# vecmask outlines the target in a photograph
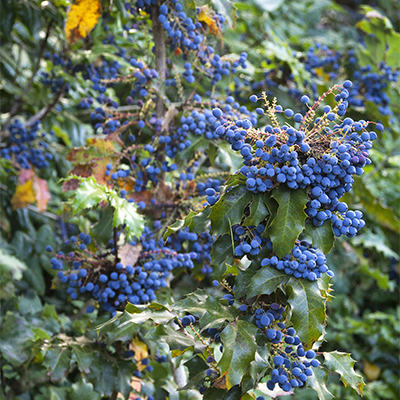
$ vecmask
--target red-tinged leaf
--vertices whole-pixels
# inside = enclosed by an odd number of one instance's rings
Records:
[[[48,187],[47,181],[36,176],[34,176],[33,183],[33,187],[35,194],[36,202],[38,209],[42,212],[43,212],[47,209],[47,205],[51,197]]]

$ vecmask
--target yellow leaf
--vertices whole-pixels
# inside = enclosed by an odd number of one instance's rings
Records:
[[[143,370],[145,367],[144,365],[140,363],[141,360],[148,357],[148,351],[147,346],[145,343],[134,337],[131,342],[130,346],[130,350],[132,350],[135,352],[134,359],[138,362],[138,366],[137,367],[139,371]]]
[[[14,210],[26,207],[27,205],[35,202],[35,194],[33,188],[33,178],[23,183],[18,183],[14,194],[11,201],[13,210]]]
[[[381,371],[381,370],[377,365],[370,363],[366,360],[364,362],[363,372],[367,377],[369,381],[377,380],[379,378]]]
[[[102,139],[94,137],[95,138],[88,138],[86,142],[86,146],[93,146],[105,154],[112,154],[116,151],[115,144],[112,140]]]
[[[213,17],[213,13],[212,9],[210,9],[208,5],[203,5],[205,6],[200,7],[200,10],[197,16],[198,21],[203,23],[209,28],[209,32],[213,35],[218,35],[220,32],[220,28]]]
[[[90,31],[94,28],[100,16],[100,4],[99,0],[77,0],[70,8],[67,18],[65,29],[67,42],[71,45],[75,43],[81,38],[85,38]]]

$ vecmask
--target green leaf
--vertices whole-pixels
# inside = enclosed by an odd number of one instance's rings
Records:
[[[321,367],[313,369],[313,375],[309,376],[307,380],[307,386],[317,392],[319,400],[331,400],[334,396],[329,391],[326,386],[328,379],[328,375],[329,375],[327,370]]]
[[[365,384],[362,377],[354,371],[355,360],[352,359],[350,354],[336,351],[331,352],[325,352],[323,353],[325,360],[324,364],[329,370],[329,371],[338,373],[341,376],[341,380],[345,386],[349,386],[353,388],[359,395],[362,395],[363,388]]]
[[[51,381],[58,381],[66,377],[68,373],[70,367],[71,359],[71,349],[63,347],[53,347],[48,350],[45,357],[43,364],[49,371],[49,375],[51,376]]]
[[[123,362],[119,361],[118,364],[116,380],[116,391],[121,392],[125,399],[128,399],[130,394],[132,391],[132,385],[131,385],[133,373],[135,372],[136,366],[133,362],[129,361],[125,361]]]
[[[398,53],[400,46],[400,34],[394,31],[393,30],[388,38],[388,43],[389,47],[387,52],[385,61],[392,69],[396,69],[400,68],[400,58]]]
[[[213,207],[210,215],[211,223],[211,227],[214,233],[218,235],[222,235],[226,233],[230,233],[231,226],[240,222],[243,216],[244,209],[249,203],[252,197],[252,193],[248,191],[244,185],[240,185],[228,192],[223,194],[218,201]]]
[[[265,266],[260,269],[253,277],[248,287],[247,297],[250,298],[258,295],[267,294],[271,294],[278,288],[280,284],[289,282],[290,277],[282,271],[280,271],[275,268],[269,266]]]
[[[234,386],[228,391],[227,391],[223,389],[218,389],[214,387],[212,387],[205,392],[203,396],[203,400],[213,400],[217,399],[224,400],[240,400],[244,397],[242,397],[242,392],[239,386]]]
[[[284,0],[267,0],[269,1],[261,0],[255,0],[256,4],[265,11],[267,12],[271,12],[277,10],[284,2]]]
[[[202,330],[212,326],[221,326],[222,323],[226,321],[234,321],[238,314],[237,308],[223,304],[220,300],[213,297],[204,289],[200,289],[195,292],[190,294],[184,299],[174,304],[174,310],[179,311],[185,311],[190,313],[199,318],[199,323]]]
[[[72,357],[76,362],[79,370],[84,373],[88,373],[90,370],[91,365],[93,361],[93,352],[91,349],[78,345],[71,345],[72,353]]]
[[[112,227],[113,229],[113,214],[114,212],[112,207],[106,207],[105,209],[100,211],[99,219],[97,224],[92,228],[92,234],[97,241],[104,243],[108,243],[108,241],[112,236],[113,232]]]
[[[0,249],[0,282],[2,285],[4,281],[13,280],[18,280],[22,279],[23,271],[27,269],[26,264],[17,258],[13,256],[8,254],[2,249]]]
[[[217,280],[221,279],[223,275],[225,275],[227,269],[226,264],[233,264],[234,260],[233,250],[232,245],[232,237],[228,234],[224,234],[226,235],[219,236],[212,246],[211,254],[211,262],[210,264],[213,268],[212,277]]]
[[[133,203],[129,203],[126,199],[119,197],[116,193],[111,195],[110,203],[113,208],[114,206],[113,227],[118,227],[125,224],[126,225],[127,239],[130,240],[134,237],[140,238],[144,228],[144,217],[137,212],[137,205]]]
[[[223,305],[219,300],[209,296],[206,300],[203,305],[205,313],[199,320],[199,324],[202,330],[207,329],[213,327],[219,327],[227,321],[231,322],[237,317],[238,313],[235,307]]]
[[[246,295],[247,295],[247,289],[253,277],[259,269],[259,264],[253,261],[246,270],[239,269],[239,272],[236,278],[236,282],[235,297],[240,298]]]
[[[249,217],[244,220],[243,223],[244,226],[252,226],[250,225],[256,226],[264,220],[267,215],[270,215],[264,201],[264,197],[268,194],[264,193],[259,193],[254,195],[253,194],[253,199],[250,205],[250,213]]]
[[[78,189],[76,190],[72,205],[73,207],[73,213],[75,214],[82,210],[86,208],[92,208],[98,205],[101,201],[108,201],[108,190],[106,186],[98,184],[93,176],[82,180]]]
[[[81,399],[90,400],[100,400],[100,395],[93,390],[93,385],[90,383],[88,383],[83,380],[79,381],[79,382],[72,384],[72,390],[70,391],[68,399],[71,400],[83,400]]]
[[[400,220],[394,216],[393,211],[388,207],[382,205],[379,201],[379,199],[375,198],[368,188],[367,185],[362,178],[357,178],[359,179],[355,179],[353,186],[353,191],[361,201],[364,210],[373,216],[380,224],[393,231],[400,234]]]
[[[314,226],[311,220],[308,217],[305,225],[305,229],[302,234],[309,238],[312,242],[313,246],[321,250],[325,255],[329,253],[332,248],[334,244],[335,237],[333,232],[331,220],[325,221],[322,225],[318,227]]]
[[[188,226],[190,231],[200,234],[206,231],[208,222],[208,217],[212,209],[208,206],[200,211],[196,211],[190,210],[189,214],[183,219],[179,219],[173,224],[168,227],[163,237],[164,241],[166,241],[170,235]]]
[[[174,304],[174,310],[179,311],[186,311],[190,313],[199,318],[200,318],[204,315],[206,311],[204,308],[204,304],[208,297],[209,297],[209,293],[204,289],[199,289],[194,292],[189,294],[183,299],[179,301]]]
[[[189,379],[187,384],[183,387],[177,390],[183,390],[193,388],[199,388],[202,384],[206,376],[206,372],[209,367],[208,365],[200,355],[196,355],[183,364],[188,368],[189,374]]]
[[[35,336],[32,330],[31,324],[27,320],[16,313],[8,312],[0,321],[1,328],[0,347],[1,354],[4,359],[13,366],[18,366],[27,361],[30,355],[30,351],[26,350],[25,347],[29,341],[34,340]]]
[[[237,174],[231,175],[230,176],[226,182],[225,181],[224,185],[226,188],[233,187],[240,185],[245,185],[246,183],[246,178],[242,173],[238,172]]]
[[[281,185],[274,190],[272,196],[278,203],[279,207],[276,215],[267,231],[270,238],[273,244],[273,249],[279,258],[282,258],[291,252],[294,246],[296,240],[304,228],[304,223],[307,216],[304,211],[305,205],[308,200],[307,195],[305,190],[293,190]]]
[[[154,328],[146,334],[145,339],[152,341],[166,343],[168,344],[171,350],[185,350],[189,347],[193,347],[193,348],[196,353],[200,353],[204,351],[205,347],[201,342],[197,342],[194,338],[190,336],[172,328],[172,327],[167,324],[163,325],[159,325],[155,328]]]
[[[257,327],[253,324],[239,319],[237,322],[233,322],[226,326],[225,328],[221,333],[221,339],[224,346],[224,349],[222,357],[218,364],[222,376],[225,375],[227,389],[231,389],[234,385],[239,385],[248,368],[250,363],[255,359],[255,355],[257,348],[254,338],[257,332]]]
[[[326,300],[322,295],[317,281],[311,282],[307,280],[291,278],[287,286],[290,288],[288,302],[291,308],[291,321],[299,336],[304,343],[307,349],[312,347],[313,343],[317,341],[324,332],[324,327],[326,319]]]

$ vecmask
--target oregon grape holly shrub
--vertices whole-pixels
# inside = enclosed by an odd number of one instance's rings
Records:
[[[6,303],[1,321],[6,327],[0,348],[4,368],[1,375],[5,398],[63,398],[195,399],[266,399],[313,389],[320,400],[334,397],[326,386],[331,373],[338,373],[342,383],[361,395],[365,384],[349,353],[335,350],[328,352],[320,348],[329,329],[327,310],[337,280],[327,257],[338,237],[352,239],[368,228],[362,209],[354,209],[347,203],[358,181],[374,160],[373,142],[380,143],[393,113],[388,92],[399,77],[392,49],[399,35],[387,24],[385,31],[387,46],[386,61],[374,68],[357,64],[367,56],[350,50],[344,54],[317,43],[298,58],[288,54],[290,71],[278,52],[266,63],[270,68],[253,72],[246,51],[226,55],[223,49],[224,27],[232,15],[227,8],[198,7],[176,0],[119,2],[117,16],[93,0],[83,0],[70,7],[66,23],[67,52],[55,44],[40,53],[48,69],[37,70],[40,84],[53,101],[33,116],[27,110],[24,118],[11,118],[4,123],[5,143],[1,148],[2,174],[16,190],[7,207],[21,214],[30,208],[42,213],[52,206],[55,236],[41,215],[35,222],[45,245],[35,244],[28,234],[17,234],[10,244],[20,250],[16,257],[1,249],[2,264],[10,275],[4,285]],[[55,106],[60,113],[64,106],[80,115],[92,134],[81,144],[75,134],[72,142],[59,130],[47,129],[45,117]],[[43,305],[38,296],[30,294],[17,302],[14,291],[24,291],[23,274],[44,299],[47,284],[57,299]],[[376,18],[359,25],[366,47],[372,46],[368,34],[372,25],[381,23]],[[44,264],[47,276],[38,282],[27,272]],[[386,207],[376,206],[388,229],[396,230],[394,219],[389,221]],[[68,304],[64,314],[55,310],[61,303]],[[296,107],[285,107],[280,95]],[[86,25],[74,25],[79,18],[86,19]],[[34,397],[24,396],[39,387]],[[190,279],[200,288],[193,291]],[[39,386],[50,382],[54,389]],[[65,173],[65,159],[70,171]],[[119,31],[109,29],[117,24]]]

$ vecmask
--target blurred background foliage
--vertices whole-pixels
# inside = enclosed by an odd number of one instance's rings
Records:
[[[49,151],[53,154],[52,168],[43,169],[38,175],[48,181],[51,199],[46,211],[41,213],[35,205],[16,210],[12,209],[11,200],[17,184],[17,171],[2,158],[1,163],[1,210],[0,263],[1,335],[0,342],[2,391],[6,381],[11,382],[12,398],[24,400],[61,399],[99,399],[101,390],[107,393],[114,388],[99,388],[98,376],[86,383],[76,369],[68,369],[69,357],[47,353],[43,360],[43,348],[37,344],[43,340],[72,343],[70,349],[77,364],[94,363],[78,339],[95,335],[93,329],[103,320],[81,312],[83,304],[80,300],[68,301],[67,295],[52,284],[55,273],[44,250],[46,245],[60,246],[68,236],[89,226],[98,217],[94,214],[63,221],[63,201],[67,200],[58,183],[71,167],[64,155],[74,146],[83,146],[94,134],[87,110],[77,109],[76,104],[92,90],[80,72],[72,75],[62,65],[54,65],[45,55],[54,51],[68,53],[72,63],[95,62],[100,57],[115,59],[115,43],[103,44],[104,39],[112,33],[119,48],[128,49],[134,46],[138,58],[146,58],[151,40],[137,32],[134,45],[121,31],[128,18],[122,0],[104,4],[105,15],[89,37],[68,49],[65,43],[63,28],[69,1],[23,1],[5,0],[1,3],[0,26],[0,56],[1,74],[0,91],[1,123],[6,124],[10,116],[26,121],[41,114],[43,131],[54,130]],[[399,304],[400,158],[399,143],[400,88],[398,82],[390,82],[386,92],[390,100],[390,114],[384,116],[372,101],[351,111],[355,117],[383,122],[387,128],[377,141],[372,152],[373,161],[363,177],[359,177],[346,200],[354,208],[363,210],[367,224],[360,235],[351,241],[340,238],[328,258],[330,268],[335,272],[334,297],[328,307],[329,321],[323,351],[338,350],[352,353],[357,368],[368,384],[364,392],[365,400],[394,399],[399,397],[400,311]],[[197,7],[207,3],[226,16],[231,25],[223,30],[223,44],[217,37],[215,45],[222,54],[248,52],[249,68],[242,73],[240,82],[226,81],[227,89],[241,94],[242,102],[251,107],[247,100],[255,85],[273,73],[275,86],[264,86],[286,107],[297,107],[291,90],[303,90],[311,94],[313,83],[321,94],[336,82],[352,77],[357,70],[368,65],[376,72],[384,60],[394,69],[400,68],[400,45],[399,38],[400,3],[389,0],[363,1],[297,0],[196,1]],[[308,48],[317,44],[329,47],[340,65],[333,75],[330,66],[309,70],[306,66]],[[359,396],[332,377],[328,389],[339,399],[355,399]],[[182,281],[187,292],[199,285],[195,278],[186,276],[173,282],[175,299],[183,294]],[[50,367],[61,376],[68,370],[68,380],[53,384],[45,372]],[[43,72],[60,78],[57,88],[42,84]],[[309,390],[298,390],[295,399],[315,399],[317,394]],[[101,345],[95,344],[92,352],[102,352]],[[352,54],[356,55],[356,64],[348,62]],[[159,375],[171,372],[166,366]],[[180,394],[169,398],[190,398]],[[387,50],[389,41],[395,53]],[[117,86],[111,89],[117,92],[123,89]],[[210,89],[199,87],[199,93]],[[106,22],[108,33],[103,29]]]

